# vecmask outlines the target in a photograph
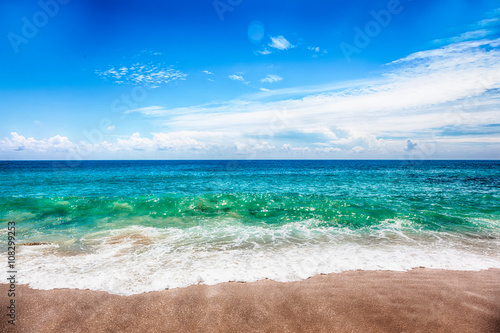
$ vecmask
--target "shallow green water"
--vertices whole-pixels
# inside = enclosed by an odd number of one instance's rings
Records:
[[[289,280],[324,272],[352,269],[408,269],[416,265],[458,269],[475,269],[500,266],[500,162],[484,161],[430,161],[418,162],[390,161],[89,161],[70,164],[66,162],[0,162],[0,219],[16,222],[19,243],[49,243],[36,246],[21,246],[25,282],[41,288],[63,286],[86,287],[127,294],[135,292],[187,285],[201,281],[205,283],[266,278]],[[125,283],[145,269],[152,274],[145,287]],[[93,281],[85,278],[86,274],[104,277]],[[42,274],[53,277],[54,282],[43,281]],[[106,270],[112,285],[105,282]]]

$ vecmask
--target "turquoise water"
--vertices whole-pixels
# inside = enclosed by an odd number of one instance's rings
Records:
[[[20,248],[21,281],[42,289],[67,287],[84,288],[127,294],[204,283],[210,284],[227,281],[252,281],[264,278],[286,281],[301,279],[316,274],[355,269],[389,269],[402,270],[420,266],[453,269],[479,269],[500,266],[500,162],[496,161],[122,161],[48,162],[0,162],[0,216],[5,226],[7,221],[16,221]]]

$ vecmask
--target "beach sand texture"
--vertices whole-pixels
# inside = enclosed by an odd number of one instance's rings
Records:
[[[500,332],[500,270],[494,269],[479,271],[454,271],[430,269],[416,269],[406,272],[382,271],[354,271],[316,276],[303,281],[282,283],[266,280],[250,283],[224,283],[210,286],[200,285],[128,296],[120,296],[98,291],[61,289],[57,290],[34,290],[24,285],[17,286],[16,300],[17,308],[17,323],[14,329],[7,324],[6,305],[7,297],[2,297],[1,313],[1,332],[242,332]],[[7,294],[7,285],[2,284],[0,290],[3,296]]]

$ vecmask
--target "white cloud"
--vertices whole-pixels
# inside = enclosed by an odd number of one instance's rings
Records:
[[[333,140],[338,139],[337,135],[333,132],[327,127],[323,126],[322,126],[317,127],[305,128],[298,129],[299,132],[304,133],[312,133],[321,134],[326,138]]]
[[[102,71],[100,70],[96,70],[97,74],[104,79],[108,79],[115,83],[120,84],[141,85],[150,88],[157,88],[166,83],[177,80],[184,80],[188,75],[176,69],[172,66],[165,66],[161,64],[150,63],[142,64],[137,62],[129,66],[122,65],[118,68],[112,67],[110,69]]]
[[[332,153],[341,152],[342,150],[341,148],[331,147],[327,147],[325,148],[315,148],[315,151],[319,153]]]
[[[482,57],[489,54],[483,47],[488,46],[497,47],[500,39],[492,39],[494,40],[482,39],[484,40],[468,41],[446,45],[439,48],[416,52],[406,57],[391,62],[390,64],[396,64],[409,63],[416,60],[434,61],[434,67],[439,64],[444,64],[447,68],[458,62],[470,63],[475,62],[477,63],[483,60]],[[498,50],[493,50],[492,55],[498,56],[497,55]],[[468,57],[467,61],[464,61],[460,56],[466,56]],[[446,60],[452,60],[454,63],[447,64]],[[414,65],[421,65],[417,63]]]
[[[281,148],[282,151],[289,152],[295,154],[300,154],[307,153],[311,152],[311,149],[308,147],[294,147],[290,144],[283,144],[283,146]]]
[[[139,132],[135,132],[129,139],[123,140],[125,139],[118,139],[118,143],[117,145],[119,149],[123,149],[144,150],[148,150],[153,148],[154,144],[153,140],[146,138],[142,138]]]
[[[460,111],[460,121],[479,124],[500,123],[498,111],[500,100],[496,89],[500,89],[500,53],[496,46],[497,40],[484,40],[457,43],[430,50],[415,53],[388,64],[386,73],[382,78],[334,86],[331,91],[313,94],[300,98],[266,102],[237,100],[215,105],[198,106],[182,109],[163,110],[164,115],[173,113],[177,115],[169,119],[168,125],[177,129],[194,129],[198,131],[214,130],[223,132],[230,131],[245,133],[271,132],[274,137],[284,131],[298,133],[316,133],[324,135],[326,145],[358,151],[360,147],[374,151],[383,152],[387,150],[401,151],[401,146],[406,144],[406,139],[393,139],[393,137],[413,135],[420,142],[437,128],[448,125],[457,115],[450,117],[450,113]],[[472,110],[466,109],[472,102]],[[341,136],[333,129],[343,132]],[[308,90],[299,88],[298,92]],[[319,87],[318,92],[326,88]]]
[[[487,26],[491,26],[500,24],[500,18],[496,17],[493,18],[485,19],[484,19],[478,22],[477,21],[477,26],[483,27]]]
[[[191,154],[205,152],[210,156],[257,158],[277,158],[290,156],[320,158],[351,158],[360,152],[359,158],[397,158],[410,154],[422,153],[425,158],[440,157],[466,157],[478,150],[493,157],[498,156],[500,140],[497,132],[469,131],[463,135],[459,132],[461,124],[473,129],[500,123],[500,39],[483,39],[458,42],[411,54],[384,66],[385,73],[377,78],[313,87],[305,87],[266,91],[241,99],[170,109],[163,106],[151,106],[128,111],[155,118],[158,124],[164,123],[169,129],[169,133],[154,133],[144,137],[136,133],[115,143],[101,143],[97,149],[105,151],[183,151]],[[58,136],[50,139],[37,140],[12,133],[10,137],[0,141],[0,150],[25,150],[72,149],[73,145],[67,138]],[[241,73],[228,76],[233,80],[246,82]],[[447,134],[443,129],[451,126],[457,134]],[[117,73],[126,70],[118,67]]]
[[[69,141],[68,137],[63,137],[59,135],[46,139],[37,140],[32,137],[27,138],[24,136],[20,135],[16,132],[11,132],[11,137],[0,140],[0,150],[7,151],[20,151],[43,152],[54,152],[69,151],[77,147],[76,145]]]
[[[215,74],[207,70],[206,70],[202,71],[202,72],[208,75],[213,75]]]
[[[277,75],[268,74],[266,77],[260,80],[263,83],[270,83],[277,82],[283,80],[283,78]]]
[[[256,53],[263,55],[268,55],[272,53],[271,51],[270,51],[266,48],[265,48],[261,51],[256,51]]]
[[[214,113],[232,112],[245,111],[249,108],[251,104],[256,104],[253,102],[238,100],[233,100],[229,103],[210,103],[202,105],[184,107],[174,108],[170,108],[159,106],[154,106],[144,107],[126,111],[124,113],[140,113],[149,117],[161,117],[183,115],[193,114]]]
[[[364,151],[366,149],[360,146],[356,146],[351,149],[351,150],[356,153],[360,153]]]
[[[146,56],[159,56],[163,54],[164,53],[153,51],[154,50],[145,49],[140,52],[132,57],[133,58],[138,58]]]
[[[295,47],[289,41],[284,38],[284,36],[280,35],[281,36],[274,37],[270,36],[271,40],[271,43],[267,46],[280,50],[285,50]]]
[[[433,42],[437,43],[456,43],[469,40],[479,39],[495,33],[498,29],[494,27],[500,24],[500,19],[497,17],[483,19],[468,26],[468,30],[456,36],[451,37],[447,38],[438,39]],[[492,16],[498,16],[499,13],[497,9],[489,13]]]
[[[286,50],[291,49],[296,47],[296,45],[292,45],[287,39],[280,35],[281,36],[274,37],[270,36],[271,42],[267,46],[273,49],[273,51],[264,46],[261,50],[254,51],[255,54],[266,55],[270,54],[277,50]],[[327,51],[323,50],[319,47],[309,46],[304,46],[304,49],[314,52],[313,57],[318,57],[318,55],[323,55],[327,53]]]
[[[164,115],[167,110],[166,108],[159,106],[150,106],[148,107],[144,107],[136,109],[133,109],[125,111],[125,113],[141,113],[147,116],[155,116]]]
[[[247,155],[257,153],[267,152],[271,152],[275,150],[275,146],[271,145],[266,141],[253,140],[249,140],[243,141],[237,140],[234,144],[234,152],[239,155]]]
[[[235,81],[239,81],[243,82],[243,83],[248,85],[249,83],[249,82],[245,80],[243,76],[234,74],[228,76],[229,78],[230,79]]]
[[[137,132],[127,139],[118,139],[118,143],[112,147],[115,150],[128,150],[151,151],[163,151],[167,150],[176,151],[205,150],[216,147],[221,143],[227,141],[226,134],[222,133],[212,132],[182,131],[177,132],[159,133],[153,133],[152,138],[143,137]]]
[[[312,58],[317,58],[319,56],[323,56],[328,53],[326,50],[321,50],[321,48],[319,47],[307,46],[306,49],[313,52]]]
[[[478,30],[477,30],[465,32],[457,36],[452,37],[448,38],[438,39],[433,42],[437,43],[456,43],[464,41],[476,39],[485,37],[488,35],[492,34],[494,31],[486,29],[480,29]]]
[[[245,81],[245,80],[242,76],[238,75],[229,75],[228,77],[230,78],[228,79],[240,81]]]

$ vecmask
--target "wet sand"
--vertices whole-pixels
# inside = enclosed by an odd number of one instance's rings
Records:
[[[129,296],[120,296],[96,291],[63,289],[46,291],[33,289],[19,284],[16,291],[16,324],[14,328],[7,323],[7,284],[1,284],[0,332],[247,332],[500,332],[500,270],[494,269],[475,272],[471,271],[452,271],[429,269],[415,269],[408,272],[374,271],[356,271],[316,276],[303,281],[282,283],[266,280],[253,283],[225,283],[212,286],[201,285]]]

